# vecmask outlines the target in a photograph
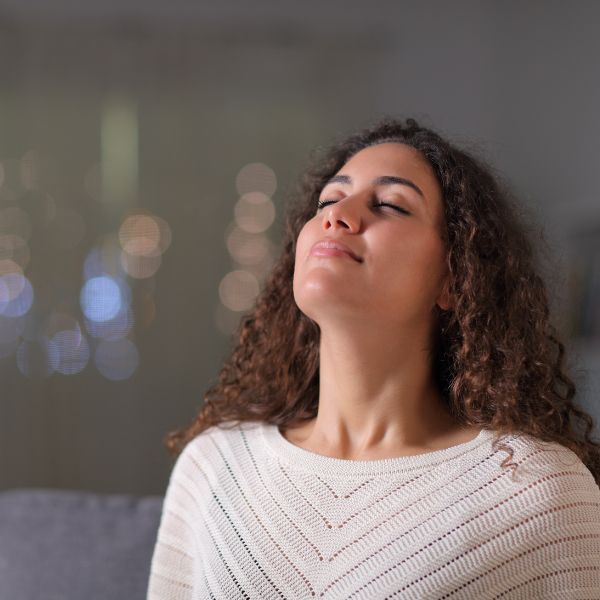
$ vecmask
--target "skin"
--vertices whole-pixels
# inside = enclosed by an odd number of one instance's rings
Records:
[[[288,441],[318,454],[344,459],[369,460],[424,453],[466,442],[477,436],[481,428],[459,425],[452,417],[435,387],[431,367],[432,335],[436,327],[435,304],[444,309],[451,307],[445,249],[441,234],[444,221],[441,189],[431,166],[417,150],[399,143],[383,143],[360,150],[337,173],[352,177],[352,183],[329,183],[321,190],[320,199],[335,201],[317,210],[301,231],[297,241],[293,287],[295,300],[300,310],[317,323],[320,329],[320,381],[318,414],[313,420],[280,432]],[[311,253],[312,244],[326,237],[342,241],[363,259],[359,263],[348,256],[317,256]],[[402,184],[374,185],[373,178],[385,175],[403,177],[417,185],[423,193],[423,198],[411,187]],[[376,206],[380,202],[389,202],[410,212],[407,216],[393,208]]]

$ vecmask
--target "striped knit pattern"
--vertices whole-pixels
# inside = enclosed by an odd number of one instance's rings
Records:
[[[316,454],[289,442],[274,424],[233,422],[205,430],[187,445],[172,469],[152,560],[148,600],[227,599],[480,599],[600,599],[600,490],[589,470],[573,452],[559,444],[542,442],[528,435],[514,435],[506,440],[513,449],[517,473],[499,466],[508,453],[492,448],[493,432],[484,429],[475,439],[450,448],[412,456],[366,461],[345,460]]]

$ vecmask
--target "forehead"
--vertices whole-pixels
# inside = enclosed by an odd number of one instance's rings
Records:
[[[378,176],[399,176],[412,180],[423,191],[426,198],[434,204],[440,204],[442,195],[442,190],[433,168],[424,155],[418,150],[408,145],[396,142],[385,142],[364,148],[355,154],[339,169],[338,174],[350,175],[357,184],[368,183]]]
[[[355,168],[360,167],[366,169],[410,170],[412,172],[421,173],[425,177],[431,177],[435,179],[435,175],[431,166],[423,154],[419,151],[411,146],[396,142],[386,142],[364,148],[352,156],[339,171],[343,171],[346,168]]]

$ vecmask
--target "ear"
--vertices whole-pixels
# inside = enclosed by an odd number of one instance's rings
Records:
[[[449,287],[449,278],[450,277],[446,276],[441,292],[436,302],[439,307],[443,310],[447,310],[453,306],[452,298],[450,294]]]

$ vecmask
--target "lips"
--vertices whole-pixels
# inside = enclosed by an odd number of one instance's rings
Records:
[[[331,249],[335,249],[349,254],[352,258],[358,262],[362,262],[362,259],[348,246],[339,241],[334,240],[330,239],[324,239],[315,243],[311,248],[311,252],[316,249],[320,248]]]

